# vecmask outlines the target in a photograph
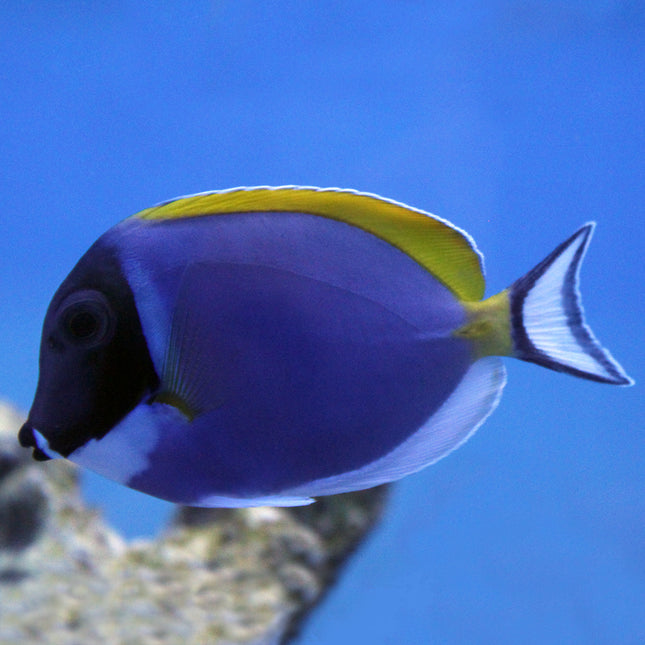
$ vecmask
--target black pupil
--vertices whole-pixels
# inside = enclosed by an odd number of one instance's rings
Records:
[[[94,313],[87,311],[83,311],[75,314],[68,320],[68,327],[71,333],[77,338],[83,339],[88,338],[95,334],[99,326],[99,321]]]

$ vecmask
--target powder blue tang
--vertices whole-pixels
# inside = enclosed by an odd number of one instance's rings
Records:
[[[64,457],[133,488],[173,502],[201,506],[295,505],[307,503],[317,496],[361,489],[395,480],[431,464],[463,443],[495,408],[506,380],[500,356],[512,356],[596,381],[627,385],[631,380],[584,324],[577,286],[578,271],[594,225],[585,225],[521,280],[485,301],[482,259],[470,237],[446,221],[407,206],[372,195],[341,190],[294,187],[261,187],[200,194],[167,202],[126,219],[99,238],[65,280],[52,300],[44,322],[38,387],[29,417],[18,435],[22,444],[33,448],[36,459]]]

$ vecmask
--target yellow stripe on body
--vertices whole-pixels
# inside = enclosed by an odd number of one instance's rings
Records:
[[[485,284],[480,257],[469,238],[461,231],[444,221],[422,211],[374,195],[347,190],[300,187],[258,187],[254,188],[240,188],[219,192],[205,193],[184,197],[146,209],[132,216],[144,220],[168,220],[222,214],[257,212],[297,212],[322,216],[358,227],[380,238],[404,252],[424,267],[463,301],[477,301],[483,297]]]

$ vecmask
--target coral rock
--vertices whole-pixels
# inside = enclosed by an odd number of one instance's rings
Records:
[[[285,643],[296,633],[306,615],[334,581],[344,560],[357,546],[382,513],[386,497],[386,488],[325,498],[307,508],[209,509],[179,508],[171,526],[156,539],[127,542],[105,523],[98,511],[88,508],[80,498],[75,467],[63,460],[35,463],[15,439],[22,418],[9,406],[0,402],[0,643],[67,645],[92,642],[108,645],[229,645],[237,643],[260,645]]]

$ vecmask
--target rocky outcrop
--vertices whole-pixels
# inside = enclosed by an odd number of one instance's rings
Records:
[[[79,494],[76,469],[62,460],[37,464],[17,443],[16,434],[22,419],[10,406],[0,404],[0,643],[67,645],[98,643],[105,645],[210,645],[242,643],[261,645],[286,643],[338,574],[340,566],[382,513],[386,494],[385,488],[326,498],[308,507],[288,509],[179,509],[171,526],[155,540],[127,542],[106,524],[97,510],[86,507]]]

